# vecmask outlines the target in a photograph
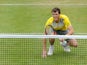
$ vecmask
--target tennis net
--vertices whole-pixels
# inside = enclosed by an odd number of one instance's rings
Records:
[[[68,35],[70,36],[64,35],[37,35],[21,34],[0,34],[0,65],[82,65],[87,64],[86,59],[87,61],[87,35]],[[54,51],[54,55],[50,56],[46,57],[48,58],[43,59],[41,55],[42,55],[42,51],[43,39],[46,38],[47,40],[47,50],[48,52],[49,44],[49,38],[55,38]],[[62,47],[59,43],[61,43],[58,40],[58,38],[71,39],[76,39],[78,42],[78,46],[77,48],[71,47],[70,46],[71,52],[69,53],[64,52],[63,48]]]

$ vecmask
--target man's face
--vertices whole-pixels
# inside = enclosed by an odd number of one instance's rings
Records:
[[[57,22],[59,19],[59,15],[61,15],[57,12],[52,12],[52,16],[53,16],[55,22]]]

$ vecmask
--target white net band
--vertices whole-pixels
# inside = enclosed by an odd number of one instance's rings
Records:
[[[0,38],[63,38],[68,39],[66,38],[73,39],[87,39],[87,35],[21,35],[9,34],[0,34]]]

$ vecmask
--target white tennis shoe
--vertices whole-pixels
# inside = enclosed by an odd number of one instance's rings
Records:
[[[60,43],[64,49],[65,52],[70,52],[71,51],[69,45],[68,46],[66,41],[63,42],[60,42]]]

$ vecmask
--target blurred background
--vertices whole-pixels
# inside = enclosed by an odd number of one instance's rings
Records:
[[[59,7],[61,9],[61,13],[67,15],[69,18],[75,30],[76,35],[77,34],[81,33],[82,34],[86,34],[87,32],[87,0],[0,0],[0,33],[22,33],[20,34],[28,33],[32,33],[39,34],[37,33],[43,34],[44,30],[44,26],[48,18],[51,17],[51,9],[55,7]],[[42,52],[42,39],[0,39],[0,65],[86,65],[87,63],[87,43],[86,45],[87,40],[82,40],[78,42],[79,46],[79,47],[75,49],[76,48],[71,48],[72,52],[68,53],[65,53],[57,40],[55,43],[55,48],[54,55],[46,58],[47,59],[43,59],[41,56]],[[49,43],[46,45],[48,45],[47,48],[49,47]]]

